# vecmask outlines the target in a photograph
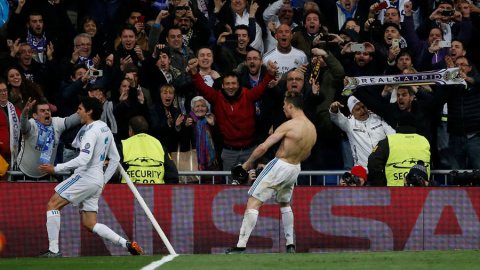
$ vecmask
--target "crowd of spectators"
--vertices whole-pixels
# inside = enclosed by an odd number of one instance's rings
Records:
[[[104,110],[101,119],[107,123],[114,135],[117,145],[129,138],[129,121],[136,116],[143,116],[148,124],[148,134],[159,140],[166,152],[181,152],[196,148],[199,170],[230,170],[234,165],[245,162],[257,145],[286,120],[282,110],[284,94],[287,90],[302,92],[305,99],[305,114],[317,128],[317,141],[309,158],[301,164],[304,170],[348,170],[357,165],[367,168],[368,153],[380,140],[393,133],[402,112],[414,112],[418,134],[424,136],[430,145],[432,169],[480,169],[480,74],[476,68],[480,63],[480,51],[476,47],[480,42],[480,1],[450,0],[305,0],[301,1],[279,0],[252,1],[242,0],[81,0],[2,1],[3,25],[0,19],[0,96],[2,109],[0,154],[12,164],[12,169],[25,168],[20,153],[24,153],[18,140],[34,140],[33,128],[43,121],[28,120],[21,112],[31,99],[48,108],[54,123],[75,113],[82,97],[89,96],[101,99]],[[426,71],[457,67],[468,86],[416,86],[408,89],[395,86],[369,86],[356,89],[353,93],[358,100],[351,104],[341,95],[345,77],[387,75]],[[80,127],[62,126],[55,139],[53,160],[64,162],[78,155],[78,149],[72,146]],[[368,143],[365,134],[379,133],[377,122],[386,132]],[[21,137],[17,126],[19,118],[28,130],[21,130]],[[273,147],[264,157],[272,158],[277,148]],[[8,90],[8,104],[4,98],[4,88]],[[306,183],[306,179],[299,179],[299,184]],[[31,177],[42,177],[30,172]],[[20,162],[13,166],[12,159]]]

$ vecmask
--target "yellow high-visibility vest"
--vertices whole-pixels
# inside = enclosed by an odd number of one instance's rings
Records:
[[[134,183],[139,184],[164,184],[164,173],[165,169],[164,164],[164,150],[159,140],[145,133],[141,133],[133,136],[125,140],[122,140],[124,161],[129,166],[126,172]],[[126,183],[125,179],[122,178],[122,183]]]
[[[425,165],[427,168],[428,175],[430,178],[430,146],[428,140],[423,136],[416,134],[407,134],[398,133],[387,136],[390,150],[385,169],[385,173],[387,181],[387,186],[404,186],[404,180],[412,167],[420,160],[424,161]]]

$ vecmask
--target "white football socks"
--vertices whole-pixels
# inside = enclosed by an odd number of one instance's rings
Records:
[[[47,216],[47,222],[46,224],[48,237],[49,239],[49,249],[51,252],[58,253],[59,251],[59,241],[60,221],[61,219],[59,210],[51,210],[46,212]]]
[[[93,232],[117,245],[119,245],[127,249],[126,244],[127,240],[120,236],[108,227],[106,225],[99,223],[98,223],[93,227]]]
[[[282,221],[285,235],[286,239],[286,245],[289,245],[294,244],[293,234],[294,224],[294,216],[292,210],[290,206],[286,207],[284,207],[280,208],[282,215]]]
[[[245,212],[244,217],[240,231],[239,240],[237,244],[237,247],[241,248],[245,248],[251,233],[256,224],[259,213],[259,211],[254,209],[247,209]]]

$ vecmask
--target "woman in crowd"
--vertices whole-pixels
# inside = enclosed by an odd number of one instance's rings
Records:
[[[209,112],[210,105],[207,100],[200,96],[197,96],[192,99],[191,104],[192,109],[189,114],[185,116],[184,124],[186,128],[182,128],[182,134],[188,138],[189,142],[196,150],[198,161],[198,170],[203,171],[217,171],[221,169],[217,157],[217,153],[215,145],[215,138],[218,130],[216,129],[215,122],[215,116]],[[215,182],[217,184],[221,183],[221,177],[217,177],[214,182],[211,176],[206,177],[202,177],[202,183],[211,183]]]
[[[7,78],[7,87],[9,91],[9,101],[13,103],[17,107],[21,110],[23,110],[24,105],[30,97],[34,100],[39,100],[44,98],[43,91],[39,85],[28,80],[25,77],[18,69],[14,67],[9,67],[5,73],[4,77]]]

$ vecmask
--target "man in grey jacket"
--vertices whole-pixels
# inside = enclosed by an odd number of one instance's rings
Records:
[[[38,166],[46,164],[53,164],[57,153],[59,139],[62,133],[66,130],[79,124],[81,119],[76,112],[67,118],[52,117],[49,105],[46,100],[33,100],[29,99],[26,104],[22,112],[20,119],[20,128],[22,135],[21,150],[17,159],[20,170],[27,176],[31,178],[38,179],[48,175],[39,171]],[[33,118],[28,119],[31,110]]]

